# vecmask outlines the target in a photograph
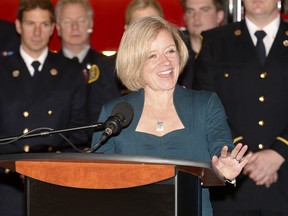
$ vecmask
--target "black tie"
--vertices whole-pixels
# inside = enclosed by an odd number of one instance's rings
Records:
[[[78,63],[80,63],[79,58],[75,56],[75,57],[72,58],[72,60]]]
[[[261,30],[255,32],[255,36],[257,37],[256,49],[260,62],[261,66],[263,66],[265,61],[266,55],[265,46],[263,42],[263,39],[266,35],[265,31]]]
[[[39,61],[33,61],[31,65],[33,66],[34,70],[34,76],[32,76],[36,79],[39,75],[39,71],[40,73],[39,69],[40,63]]]

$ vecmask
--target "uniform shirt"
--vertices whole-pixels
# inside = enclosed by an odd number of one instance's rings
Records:
[[[90,49],[90,46],[89,45],[85,47],[79,54],[75,55],[67,49],[63,47],[63,50],[62,48],[64,56],[70,59],[72,59],[76,57],[77,57],[79,62],[82,63],[84,59],[88,53]]]
[[[40,64],[39,68],[38,68],[40,72],[42,70],[44,62],[48,54],[48,47],[46,48],[38,58],[39,59],[34,59],[27,54],[23,49],[21,45],[20,47],[20,54],[26,64],[27,67],[31,76],[33,77],[34,75],[34,69],[32,65],[33,61],[38,61]]]
[[[263,42],[265,46],[266,56],[268,56],[268,54],[271,48],[276,36],[280,23],[280,16],[277,16],[274,20],[262,29],[260,29],[255,25],[246,17],[245,19],[247,26],[249,32],[253,42],[256,47],[257,39],[257,38],[254,33],[258,30],[264,30],[266,34],[267,35],[263,38]]]

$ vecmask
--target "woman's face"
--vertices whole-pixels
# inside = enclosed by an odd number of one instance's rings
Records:
[[[151,39],[149,49],[148,55],[142,73],[142,77],[146,84],[145,89],[149,88],[155,91],[161,91],[170,90],[174,88],[176,84],[179,74],[179,68],[180,60],[178,51],[176,45],[172,36],[168,31],[162,29],[157,36]]]

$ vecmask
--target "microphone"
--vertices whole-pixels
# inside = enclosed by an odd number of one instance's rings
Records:
[[[112,111],[112,115],[108,118],[104,124],[105,129],[101,137],[100,136],[100,141],[101,143],[107,140],[110,136],[114,135],[118,135],[121,131],[123,127],[127,127],[130,123],[132,120],[134,113],[133,107],[128,103],[126,102],[120,102],[114,107]]]
[[[129,103],[125,102],[120,102],[113,108],[111,116],[109,117],[108,118],[104,124],[104,131],[101,136],[99,140],[93,147],[89,149],[86,153],[91,153],[94,151],[104,142],[111,136],[114,135],[118,135],[121,131],[123,127],[127,127],[131,122],[134,115],[134,111],[132,106]]]

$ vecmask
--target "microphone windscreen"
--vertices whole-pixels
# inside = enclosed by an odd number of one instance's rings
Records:
[[[113,108],[112,112],[112,116],[121,114],[124,118],[123,125],[121,126],[125,127],[129,125],[132,120],[132,119],[134,115],[134,110],[131,104],[130,104],[126,102],[120,102]]]

